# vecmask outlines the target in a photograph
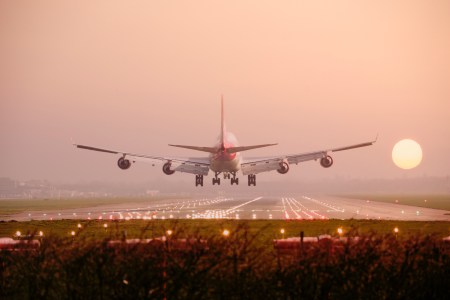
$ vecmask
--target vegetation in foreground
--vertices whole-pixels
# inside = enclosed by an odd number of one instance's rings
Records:
[[[246,222],[225,223],[221,225],[234,225],[228,236],[210,232],[188,231],[180,226],[169,235],[164,223],[149,222],[141,231],[141,236],[145,236],[145,227],[158,226],[158,230],[164,234],[166,238],[132,244],[122,241],[111,245],[110,240],[120,239],[120,231],[110,232],[108,237],[95,237],[85,233],[83,228],[71,238],[53,234],[43,238],[39,248],[19,251],[0,251],[0,299],[122,299],[126,298],[137,299],[325,299],[447,299],[450,282],[450,247],[439,237],[421,234],[405,235],[362,233],[359,240],[349,239],[345,242],[332,242],[326,239],[317,243],[312,243],[291,251],[280,251],[274,248],[272,243],[261,243],[268,230],[267,225],[257,228]],[[180,238],[187,239],[181,248],[179,243]],[[349,231],[346,236],[354,236],[357,231]]]

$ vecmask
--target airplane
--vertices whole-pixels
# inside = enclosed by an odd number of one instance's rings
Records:
[[[363,147],[370,146],[376,142],[377,138],[373,141],[347,146],[291,155],[282,155],[270,157],[253,158],[245,160],[241,157],[241,152],[266,147],[277,145],[277,143],[255,145],[249,146],[239,146],[236,137],[231,133],[226,130],[224,116],[224,102],[222,96],[221,103],[221,128],[220,135],[216,144],[212,147],[205,147],[169,144],[169,146],[187,149],[209,153],[209,157],[176,157],[156,156],[137,154],[127,152],[104,149],[85,145],[73,144],[77,148],[113,154],[117,154],[121,155],[117,162],[118,167],[123,170],[129,169],[132,162],[134,163],[138,160],[143,160],[149,162],[162,164],[162,170],[164,174],[169,175],[179,172],[189,173],[195,175],[195,186],[203,186],[203,179],[211,170],[216,175],[212,179],[212,184],[220,185],[221,181],[220,174],[223,174],[223,180],[230,179],[231,185],[239,183],[239,178],[236,177],[239,171],[248,178],[248,186],[256,186],[256,174],[264,172],[276,171],[281,174],[285,174],[290,170],[290,165],[312,160],[320,160],[320,165],[325,168],[330,168],[333,164],[333,160],[329,153],[336,152]]]

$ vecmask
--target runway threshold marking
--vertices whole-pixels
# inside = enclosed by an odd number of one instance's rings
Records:
[[[311,198],[304,196],[303,197],[303,198],[312,202],[319,204],[328,208],[334,211],[340,212],[344,212],[344,210],[342,208],[333,206],[333,205],[327,203],[316,199]]]
[[[285,202],[285,198],[282,198],[283,209],[284,211],[285,219],[290,219],[289,215],[287,211]]]
[[[302,212],[307,215],[310,219],[314,219],[314,217],[306,212],[307,211],[308,211],[313,214],[317,216],[322,219],[325,219],[326,217],[322,215],[317,213],[317,210],[311,210],[306,207],[298,200],[294,198],[293,199],[297,204],[303,208]]]
[[[292,207],[291,200],[291,198],[283,198],[282,200],[284,199],[289,207],[290,207],[290,209],[295,215],[297,219],[301,219],[300,213],[299,215],[296,210]],[[286,211],[286,215],[288,215],[287,213]]]

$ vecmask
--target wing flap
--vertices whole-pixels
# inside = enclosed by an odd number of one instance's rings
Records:
[[[326,151],[317,151],[319,152],[314,152],[301,154],[297,155],[292,155],[286,156],[287,159],[290,164],[298,164],[298,163],[307,161],[312,160],[316,160],[324,157],[328,154],[327,153]]]
[[[272,171],[277,169],[280,168],[280,162],[282,162],[283,161],[278,158],[276,159],[270,159],[253,162],[245,163],[241,164],[241,170],[243,174],[244,175],[257,174],[259,173]]]
[[[200,175],[204,175],[204,176],[208,175],[209,170],[209,166],[202,164],[189,162],[187,161],[185,162],[172,162],[171,167],[170,169],[174,171],[193,174]]]

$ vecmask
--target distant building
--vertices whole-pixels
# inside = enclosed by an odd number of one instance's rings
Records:
[[[20,198],[22,195],[21,189],[18,186],[17,182],[9,178],[6,178],[2,177],[4,178],[0,178],[0,198]]]

